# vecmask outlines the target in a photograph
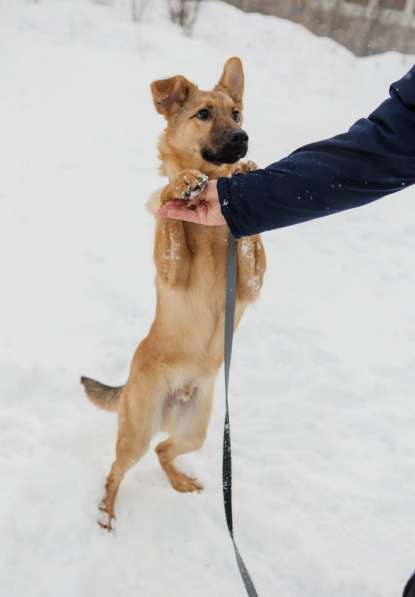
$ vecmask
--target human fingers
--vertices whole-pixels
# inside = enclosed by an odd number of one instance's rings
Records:
[[[200,209],[203,205],[199,205],[194,209],[190,209],[180,201],[169,201],[155,213],[158,217],[173,219],[186,221],[201,224],[206,222],[206,205],[204,209]]]

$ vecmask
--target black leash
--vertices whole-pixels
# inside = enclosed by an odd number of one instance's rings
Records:
[[[404,590],[403,595],[403,597],[415,597],[415,573],[414,573],[407,583]]]
[[[226,289],[225,324],[224,347],[225,396],[225,418],[223,448],[223,495],[226,519],[229,532],[233,545],[236,559],[243,582],[247,593],[249,597],[258,597],[256,589],[237,546],[234,537],[232,509],[232,469],[230,423],[228,397],[229,382],[233,337],[236,296],[237,274],[237,264],[236,241],[230,233],[228,241]]]

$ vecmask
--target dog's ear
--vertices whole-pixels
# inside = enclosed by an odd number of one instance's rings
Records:
[[[226,62],[220,79],[215,89],[222,89],[228,93],[237,104],[242,104],[244,88],[244,74],[242,64],[240,59],[236,57],[232,57]]]
[[[184,103],[194,85],[182,76],[178,74],[177,76],[166,79],[154,81],[151,85],[151,90],[155,107],[158,112],[164,116],[168,117],[175,113]]]

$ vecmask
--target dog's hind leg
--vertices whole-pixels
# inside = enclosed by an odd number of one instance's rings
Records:
[[[102,514],[99,524],[110,531],[112,530],[112,523],[115,516],[115,502],[120,485],[126,473],[146,453],[152,437],[159,429],[161,397],[163,391],[161,379],[151,371],[142,371],[134,380],[130,379],[124,390],[119,407],[119,423],[116,450],[116,457],[106,481],[105,493],[99,508]]]
[[[181,406],[181,411],[176,419],[169,438],[157,445],[155,450],[159,458],[160,463],[174,489],[180,492],[188,492],[201,491],[204,487],[195,479],[190,477],[176,468],[173,462],[177,456],[197,450],[202,446],[205,440],[212,407],[213,393],[213,381],[196,388],[193,396]]]

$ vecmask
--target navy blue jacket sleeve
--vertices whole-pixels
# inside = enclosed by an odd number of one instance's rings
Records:
[[[295,224],[363,205],[415,183],[415,65],[404,78],[391,86],[389,99],[382,103],[371,115],[356,122],[347,133],[302,147],[289,156],[263,169],[251,173],[218,180],[218,192],[223,214],[235,238]]]

